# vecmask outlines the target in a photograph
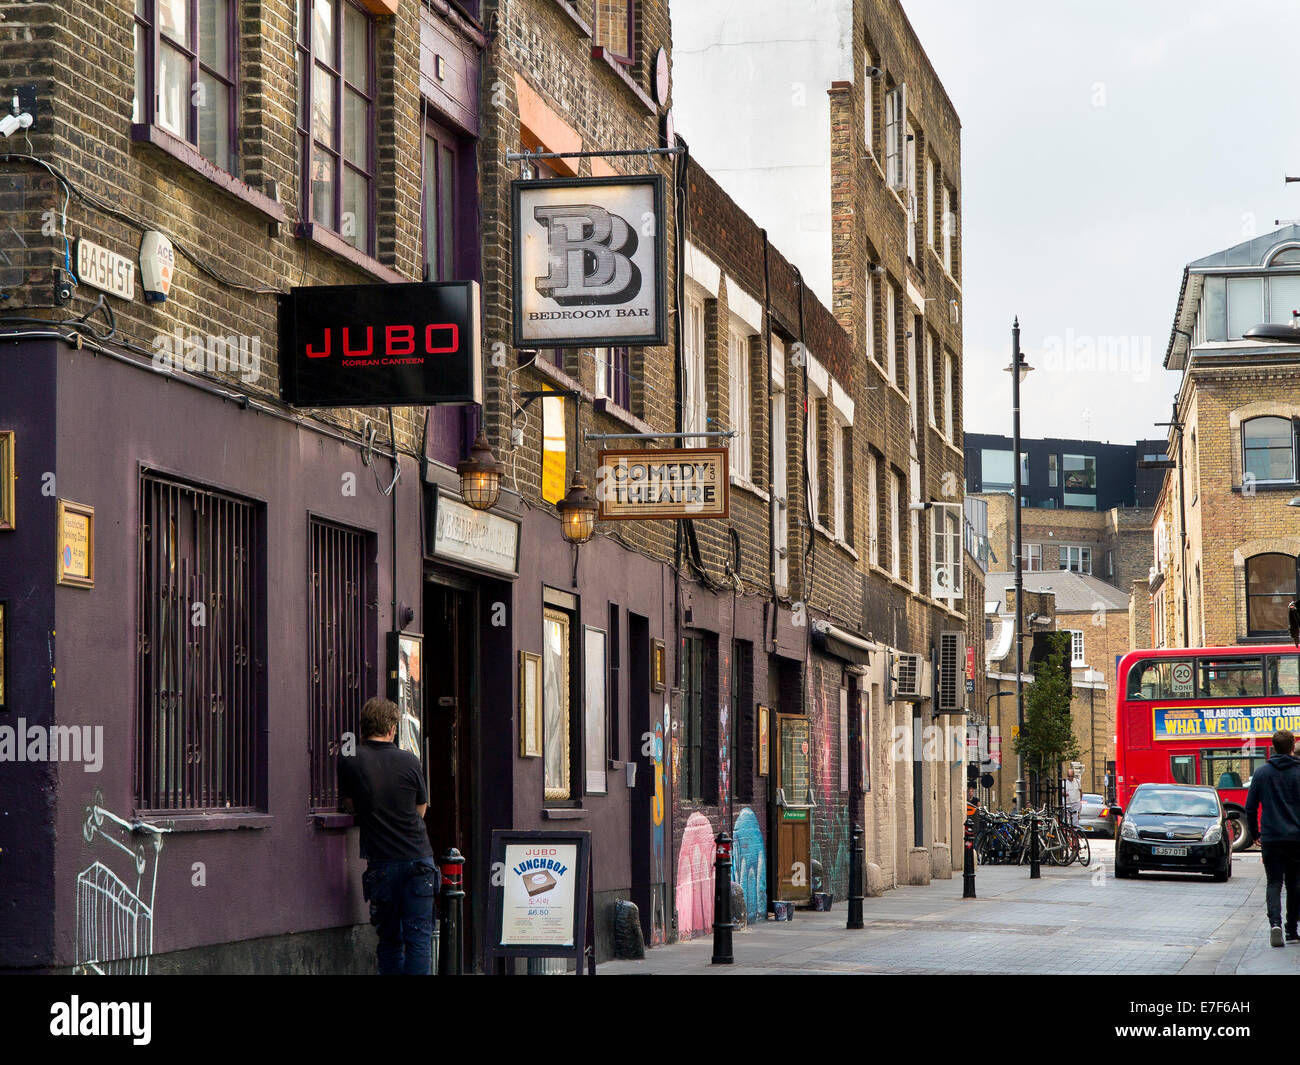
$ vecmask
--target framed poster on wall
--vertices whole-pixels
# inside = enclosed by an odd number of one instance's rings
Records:
[[[651,687],[654,692],[663,692],[666,687],[666,654],[664,641],[657,639],[651,639]]]
[[[757,707],[758,755],[758,775],[763,776],[769,775],[769,708],[760,704]]]
[[[15,488],[16,476],[15,453],[15,431],[0,431],[0,530],[13,530],[15,526]]]
[[[522,650],[519,654],[520,728],[520,757],[541,757],[543,748],[542,713],[542,655]]]
[[[397,704],[400,715],[396,742],[399,748],[410,752],[423,761],[423,708],[422,635],[404,632],[388,633],[388,698]]]

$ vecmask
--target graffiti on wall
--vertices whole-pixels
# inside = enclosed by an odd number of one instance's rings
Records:
[[[96,859],[78,875],[76,902],[76,963],[80,972],[146,975],[153,950],[154,908],[159,860],[165,829],[142,822],[129,822],[104,809],[102,793],[96,789],[90,805],[86,806],[82,834],[88,846],[98,840],[117,851],[107,851],[103,857],[115,860],[107,864]],[[145,871],[152,864],[146,892]],[[114,866],[127,872],[124,878],[114,871]]]
[[[654,793],[651,806],[653,847],[652,851],[651,922],[651,946],[667,943],[666,910],[664,903],[665,877],[665,823],[666,807],[664,762],[665,748],[665,724],[656,720],[654,727],[652,750],[654,781]],[[664,713],[666,720],[669,712],[666,705]]]
[[[814,890],[829,892],[837,898],[847,898],[848,876],[852,844],[847,792],[842,792],[834,754],[840,723],[839,718],[838,685],[834,701],[827,698],[826,679],[822,667],[818,665],[812,672],[813,698],[816,717],[814,726],[821,740],[817,746],[820,764],[812,768],[818,787],[818,809],[811,840],[810,858],[821,870],[821,884],[813,883]],[[842,749],[838,754],[841,759],[848,756],[848,752]],[[833,708],[828,717],[828,707],[832,704]]]
[[[758,819],[751,808],[747,806],[741,809],[736,819],[734,831],[732,878],[741,885],[744,895],[747,920],[751,922],[764,919],[767,911],[767,895],[765,849],[763,837]]]
[[[709,821],[702,813],[694,812],[687,822],[678,857],[676,892],[677,927],[679,938],[685,939],[711,931],[714,911],[714,833]]]

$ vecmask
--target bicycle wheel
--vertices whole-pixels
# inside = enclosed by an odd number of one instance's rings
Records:
[[[1079,858],[1079,838],[1077,832],[1067,823],[1062,823],[1061,828],[1065,851],[1065,859],[1062,864],[1067,866]]]
[[[1087,837],[1077,833],[1079,847],[1078,854],[1078,861],[1081,866],[1086,867],[1090,864],[1090,845]]]

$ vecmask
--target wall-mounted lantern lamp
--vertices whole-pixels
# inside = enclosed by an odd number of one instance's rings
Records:
[[[562,535],[569,542],[579,544],[588,542],[594,533],[598,509],[597,503],[590,496],[581,474],[575,469],[570,489],[566,497],[555,505],[562,519]]]
[[[466,504],[476,510],[488,510],[496,504],[500,496],[501,479],[505,469],[504,464],[497,460],[488,442],[484,431],[480,429],[472,447],[468,458],[457,465],[457,471],[460,478],[461,496]]]

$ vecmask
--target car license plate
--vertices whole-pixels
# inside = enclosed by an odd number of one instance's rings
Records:
[[[1184,857],[1188,855],[1188,847],[1155,846],[1152,853],[1157,856],[1171,856]]]

